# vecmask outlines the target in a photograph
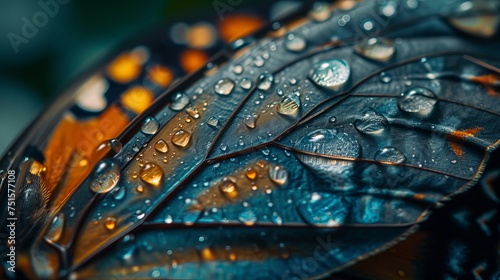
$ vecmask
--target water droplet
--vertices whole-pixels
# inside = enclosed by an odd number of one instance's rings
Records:
[[[111,140],[107,140],[100,144],[96,150],[96,153],[107,153],[108,151],[112,151],[113,155],[115,155],[121,152],[123,146],[122,146],[121,142],[117,139],[109,139]],[[88,162],[87,160],[82,160],[80,163],[81,166],[85,166],[89,163]]]
[[[278,225],[281,225],[283,222],[282,218],[279,216],[277,212],[273,212],[272,216],[271,217],[272,222]]]
[[[369,59],[385,62],[392,58],[395,52],[394,42],[384,38],[370,38],[360,42],[360,43],[354,46],[355,51],[361,55]]]
[[[170,108],[175,111],[180,111],[182,110],[189,104],[190,100],[189,96],[185,93],[184,92],[180,92],[178,93],[177,93],[172,97],[170,105]]]
[[[366,111],[361,119],[357,119],[354,123],[356,129],[361,132],[367,134],[375,136],[381,135],[389,124],[387,119],[382,115],[372,110],[368,110],[370,111]]]
[[[271,87],[274,80],[274,76],[271,74],[267,72],[262,74],[259,77],[258,89],[265,91],[269,90]]]
[[[295,95],[289,95],[283,99],[277,106],[277,112],[280,114],[288,116],[297,116],[301,103],[299,97]]]
[[[379,14],[384,17],[391,17],[397,12],[399,4],[399,1],[391,0],[386,0],[379,4],[378,9]]]
[[[252,168],[248,168],[245,172],[246,177],[251,180],[254,180],[257,176],[258,174],[256,170]]]
[[[299,35],[293,34],[288,34],[285,41],[285,47],[288,51],[295,52],[299,52],[304,51],[307,45],[307,43],[305,39]]]
[[[377,152],[375,156],[375,160],[388,164],[392,164],[393,163],[398,164],[403,163],[406,159],[406,158],[403,153],[396,148],[392,147],[385,147]]]
[[[270,168],[269,171],[269,178],[275,183],[279,185],[282,185],[286,183],[288,178],[288,171],[284,168],[278,165],[275,166]]]
[[[45,239],[50,241],[53,242],[57,242],[60,238],[62,235],[64,228],[65,221],[65,217],[63,213],[61,213],[54,217],[53,221],[52,222],[45,235]]]
[[[253,210],[247,209],[246,209],[239,214],[239,220],[248,226],[251,226],[255,224],[257,220],[257,216],[255,212]]]
[[[256,127],[256,123],[258,119],[258,115],[253,115],[251,116],[247,116],[245,119],[245,124],[248,128],[253,129]]]
[[[156,134],[160,126],[158,121],[153,117],[148,117],[144,122],[141,128],[141,131],[145,134],[152,135]]]
[[[406,90],[398,100],[398,105],[399,109],[405,112],[410,113],[414,113],[418,114],[423,117],[429,116],[432,112],[437,102],[437,98],[435,94],[430,90],[426,88],[420,87],[414,87]]]
[[[191,137],[190,133],[184,130],[179,130],[175,132],[171,140],[174,145],[184,148],[187,147],[190,141]]]
[[[254,59],[254,61],[253,61],[255,66],[257,67],[261,67],[265,64],[265,60],[264,59],[261,55],[257,55]]]
[[[91,190],[95,193],[102,194],[107,193],[115,187],[119,181],[120,177],[120,169],[119,165],[115,163],[112,159],[102,159],[96,166],[93,171],[92,176],[92,180],[89,186]]]
[[[241,88],[248,90],[249,89],[252,87],[252,81],[248,78],[243,78],[240,83]]]
[[[331,116],[329,119],[330,124],[331,123],[335,123],[337,119],[335,116]]]
[[[158,187],[161,183],[161,181],[163,177],[163,170],[158,165],[151,163],[152,164],[147,164],[140,170],[139,175],[142,181],[153,186]]]
[[[156,151],[160,152],[161,153],[167,153],[169,149],[168,146],[168,144],[162,139],[161,139],[157,141],[154,146]]]
[[[232,68],[233,73],[237,74],[238,75],[242,73],[243,73],[244,69],[243,66],[239,65],[234,65]]]
[[[316,2],[313,7],[309,14],[312,19],[318,22],[322,22],[328,20],[331,16],[331,12],[329,7],[329,3],[323,2]]]
[[[217,117],[210,117],[207,122],[207,124],[213,127],[216,127],[218,125],[218,121],[219,121]]]
[[[328,60],[316,63],[313,67],[309,74],[309,78],[317,85],[324,88],[336,91],[340,90],[347,82],[350,76],[350,67],[346,60],[332,59],[334,60]]]
[[[117,187],[113,189],[111,193],[113,196],[115,200],[120,200],[124,198],[126,193],[126,188],[122,186],[121,187]]]
[[[182,220],[185,225],[192,225],[198,221],[202,213],[202,211],[197,209],[195,210],[185,212],[182,218]]]
[[[298,210],[304,221],[312,225],[323,226],[337,226],[343,223],[348,213],[349,206],[342,196],[324,192],[325,193],[314,193],[299,203]]]
[[[117,220],[115,220],[117,219],[113,217],[109,217],[105,219],[104,225],[106,229],[111,231],[112,230],[116,227]]]
[[[215,92],[220,95],[230,95],[233,90],[235,85],[234,82],[228,79],[222,79],[218,81],[215,86]]]
[[[226,199],[231,200],[236,200],[238,197],[238,188],[234,179],[232,178],[224,178],[222,183],[219,185],[219,189],[221,193]]]
[[[165,223],[167,224],[171,224],[173,221],[173,219],[171,215],[167,215],[165,219],[164,220]]]
[[[383,72],[381,73],[380,73],[379,77],[381,81],[381,82],[386,83],[390,83],[392,81],[392,77],[388,74],[384,72]]]

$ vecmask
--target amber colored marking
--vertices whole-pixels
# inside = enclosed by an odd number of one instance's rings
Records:
[[[154,100],[154,96],[152,92],[141,86],[136,86],[127,90],[121,97],[121,102],[123,106],[137,114],[140,114],[152,104]]]
[[[116,105],[112,105],[102,113],[99,117],[86,121],[81,122],[68,115],[63,118],[53,133],[51,138],[45,150],[46,162],[46,173],[47,186],[50,192],[54,192],[57,185],[64,186],[64,189],[58,190],[57,198],[54,198],[54,210],[72,192],[91,171],[91,167],[95,165],[102,155],[96,155],[95,150],[104,140],[113,138],[117,136],[129,122],[127,116]],[[87,164],[81,165],[82,160],[86,160]],[[64,175],[64,184],[61,184],[61,180]]]
[[[209,57],[208,57],[207,53],[201,50],[195,50],[189,49],[182,52],[180,60],[181,65],[186,72],[190,73],[195,71],[203,67],[208,60]]]
[[[264,26],[264,21],[260,18],[256,16],[247,15],[243,14],[235,14],[228,16],[223,20],[219,26],[220,35],[223,40],[227,42],[233,41],[239,38],[241,38],[252,33],[260,28]]]
[[[471,80],[482,85],[486,90],[489,95],[494,96],[499,96],[500,94],[495,90],[493,86],[490,85],[495,84],[499,82],[500,78],[498,75],[491,73],[492,74],[488,74],[480,76],[473,77]]]
[[[420,193],[416,194],[415,193],[414,198],[417,200],[421,200],[425,199],[425,195]]]
[[[175,77],[173,72],[170,68],[160,65],[156,65],[154,66],[149,68],[148,71],[148,78],[155,83],[161,87],[165,87],[169,86],[174,79]]]
[[[141,65],[142,59],[139,55],[135,55],[131,53],[123,53],[113,60],[107,68],[107,73],[110,78],[115,81],[122,83],[127,83],[138,77],[142,71],[142,67]]]
[[[466,138],[473,137],[480,131],[482,130],[482,128],[476,127],[477,128],[473,128],[461,131],[453,131],[447,138],[450,143],[449,144],[451,148],[456,155],[460,157],[464,157],[464,152],[461,144]]]

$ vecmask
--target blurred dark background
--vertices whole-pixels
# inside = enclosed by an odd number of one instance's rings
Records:
[[[213,0],[190,0],[186,1],[158,0],[141,1],[133,0],[80,1],[75,0],[0,0],[0,154],[4,151],[10,143],[36,116],[44,106],[58,95],[60,91],[86,69],[96,64],[124,43],[163,24],[198,15],[213,19],[218,17]],[[48,3],[54,1],[67,4],[59,4],[59,9],[50,16],[44,26],[39,28],[33,37],[17,46],[17,52],[10,41],[20,39],[14,35],[21,36],[25,18],[32,22],[36,14],[44,9],[39,3]],[[260,1],[241,0],[241,4],[236,8],[243,9],[245,5],[252,5]],[[40,16],[39,21],[45,20]]]

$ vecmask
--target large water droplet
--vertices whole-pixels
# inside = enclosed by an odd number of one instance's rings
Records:
[[[324,88],[336,91],[340,90],[347,82],[350,76],[350,67],[347,61],[338,59],[328,60],[319,62],[314,65],[309,74],[309,78],[317,85]]]
[[[385,147],[377,152],[375,156],[375,160],[388,164],[394,164],[392,163],[398,164],[403,163],[406,159],[406,158],[403,153],[396,148],[394,147]]]
[[[305,39],[299,35],[293,34],[288,34],[285,41],[285,46],[288,51],[295,52],[299,52],[304,51],[307,45],[307,43]]]
[[[297,116],[299,109],[301,105],[300,99],[298,96],[294,95],[289,95],[283,99],[277,106],[277,112],[280,114],[288,116]]]
[[[348,213],[348,206],[342,197],[342,196],[324,192],[322,193],[313,193],[307,198],[301,201],[298,207],[298,211],[302,217],[307,223],[318,226],[337,226],[343,223]]]
[[[179,130],[175,132],[171,140],[174,145],[184,148],[185,147],[187,147],[190,141],[191,137],[190,133],[184,130]]]
[[[148,117],[144,122],[141,128],[141,131],[145,134],[152,135],[156,134],[159,129],[160,126],[158,121],[153,117]]]
[[[313,7],[309,14],[312,19],[318,22],[322,22],[325,21],[331,17],[331,11],[329,7],[329,3],[323,2],[316,2]]]
[[[249,226],[251,226],[255,224],[257,220],[257,216],[255,212],[254,211],[250,209],[246,209],[240,213],[238,219],[246,225]]]
[[[158,187],[161,183],[161,181],[163,177],[163,170],[158,165],[151,163],[152,164],[147,164],[141,169],[139,174],[141,179],[145,182],[153,186]]]
[[[361,119],[357,119],[354,123],[356,129],[361,132],[367,134],[376,136],[381,135],[389,124],[387,119],[382,115],[372,110],[368,110],[370,111],[366,111]]]
[[[250,115],[252,116],[247,116],[245,119],[245,124],[248,128],[253,129],[256,127],[257,119],[258,119],[258,115]]]
[[[286,183],[288,178],[288,171],[284,168],[278,165],[274,166],[269,169],[269,178],[275,183],[279,185],[282,185]]]
[[[238,197],[238,187],[234,179],[232,178],[224,178],[222,183],[219,185],[219,189],[221,193],[226,199],[231,200],[236,200]]]
[[[92,175],[92,180],[89,186],[91,190],[95,193],[102,194],[107,193],[115,187],[119,181],[120,177],[120,169],[119,165],[115,163],[112,159],[102,159],[96,166],[93,171]]]
[[[162,139],[161,139],[157,141],[154,146],[156,151],[160,152],[161,153],[167,153],[169,149],[168,146],[168,144]]]
[[[354,46],[355,51],[361,55],[369,59],[385,62],[392,58],[395,52],[395,48],[393,42],[387,39],[381,38],[370,38],[360,42],[360,43]]]
[[[121,187],[117,187],[113,189],[111,193],[113,196],[115,200],[120,200],[124,198],[126,193],[126,188],[122,186]]]
[[[243,78],[240,83],[241,88],[248,90],[249,89],[252,87],[252,81],[248,78]]]
[[[63,213],[61,213],[54,217],[54,218],[52,222],[45,235],[45,239],[50,241],[53,242],[57,242],[60,238],[62,235],[64,228],[65,221],[65,217]]]
[[[99,145],[97,149],[96,148],[96,153],[100,154],[102,152],[106,152],[111,151],[113,155],[113,156],[121,152],[123,146],[122,146],[121,142],[117,139],[111,139],[106,141],[105,141]]]
[[[189,96],[186,93],[180,92],[178,93],[177,93],[172,97],[170,105],[170,108],[175,111],[180,111],[182,110],[189,104],[190,100]]]
[[[426,88],[422,87],[414,87],[406,90],[398,100],[398,105],[399,109],[405,112],[410,113],[415,113],[423,117],[428,116],[431,114],[437,103],[437,98],[435,94],[430,90]]]
[[[271,74],[267,72],[262,74],[259,77],[258,89],[265,91],[269,90],[271,87],[274,80],[274,76]]]
[[[222,79],[218,81],[215,86],[215,92],[220,95],[230,95],[233,90],[235,85],[234,82],[228,79]]]
[[[192,225],[198,221],[202,213],[202,211],[198,209],[194,209],[196,210],[193,210],[185,212],[182,218],[183,223],[187,225]]]

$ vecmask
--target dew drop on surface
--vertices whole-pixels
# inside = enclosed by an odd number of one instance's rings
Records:
[[[104,223],[104,227],[108,230],[113,231],[116,226],[117,221],[116,218],[112,217],[108,217],[108,219],[107,217]]]
[[[207,122],[208,125],[214,127],[216,127],[217,126],[219,121],[217,117],[210,117]]]
[[[89,186],[92,192],[100,194],[104,194],[109,192],[116,186],[119,181],[120,177],[120,168],[118,164],[116,164],[114,160],[110,159],[103,159],[97,164],[92,173],[92,180]]]
[[[252,86],[252,81],[248,78],[243,78],[240,83],[241,88],[242,88],[246,90],[250,89]]]
[[[171,224],[173,221],[173,219],[171,215],[167,215],[164,220],[165,223],[167,224]]]
[[[115,187],[112,191],[111,193],[115,200],[122,200],[125,196],[126,192],[126,188],[122,186],[120,187]]]
[[[309,14],[312,19],[318,22],[322,22],[328,20],[331,16],[331,12],[329,8],[329,3],[323,2],[316,2],[313,7]]]
[[[285,43],[285,47],[288,51],[295,52],[300,52],[304,51],[307,46],[307,42],[306,41],[302,36],[294,34],[288,34],[286,37]]]
[[[422,87],[414,87],[406,90],[398,100],[398,105],[399,109],[405,112],[410,113],[415,113],[421,116],[425,117],[430,115],[434,109],[437,103],[437,98],[435,94],[430,90],[426,88]]]
[[[370,135],[374,136],[378,136],[382,134],[386,129],[389,124],[388,120],[382,115],[372,110],[366,111],[361,119],[357,119],[354,123],[356,129],[361,132]]]
[[[149,135],[153,135],[157,133],[159,129],[160,125],[156,118],[152,117],[148,117],[144,122],[141,128],[141,131],[145,134]]]
[[[246,168],[245,175],[248,179],[253,180],[257,177],[258,174],[256,170],[252,168],[248,168],[247,170]]]
[[[387,39],[381,38],[370,38],[365,40],[354,46],[355,51],[362,56],[366,58],[378,61],[384,62],[390,60],[393,56],[395,52],[395,48],[393,42]]]
[[[243,73],[244,69],[242,65],[236,65],[232,67],[232,69],[233,73],[238,75]]]
[[[287,182],[288,178],[288,171],[284,168],[278,165],[274,166],[269,169],[269,178],[275,183],[279,185],[283,185]]]
[[[192,118],[196,119],[200,118],[200,114],[198,110],[194,108],[190,107],[191,108],[187,108],[186,111]]]
[[[161,183],[163,176],[163,170],[158,165],[151,163],[152,164],[147,164],[140,170],[139,175],[142,181],[153,186],[158,187]]]
[[[291,116],[297,116],[298,113],[301,105],[300,99],[298,96],[294,95],[289,95],[283,99],[282,100],[277,106],[277,112],[282,115]]]
[[[233,90],[235,85],[233,81],[229,79],[222,79],[218,81],[215,86],[215,92],[220,95],[227,95],[231,94]]]
[[[56,242],[61,238],[64,228],[65,221],[65,217],[63,213],[61,213],[54,217],[54,218],[45,235],[45,239],[52,242]]]
[[[387,0],[385,1],[380,1],[381,4],[378,5],[378,11],[381,16],[386,17],[391,17],[397,12],[399,5],[399,0]]]
[[[169,149],[168,146],[168,144],[162,139],[161,139],[157,141],[154,146],[155,150],[160,153],[167,153]]]
[[[190,100],[189,96],[185,93],[184,92],[180,92],[178,93],[177,93],[172,97],[170,105],[170,108],[175,111],[180,111],[182,110],[189,104]]]
[[[281,217],[277,212],[274,212],[271,217],[272,222],[278,225],[280,225],[284,222],[283,221]]]
[[[312,225],[323,226],[337,226],[342,224],[347,216],[349,207],[342,197],[342,196],[324,192],[325,193],[314,193],[300,202],[298,208],[300,214],[304,221]]]
[[[107,140],[100,144],[96,150],[97,153],[108,150],[108,149],[114,153],[115,155],[121,152],[122,148],[123,148],[122,144],[119,140],[114,138],[114,139]],[[85,160],[80,163],[81,166],[85,166],[89,163]]]
[[[238,186],[237,186],[235,181],[230,178],[224,178],[223,182],[219,185],[219,190],[223,196],[225,198],[229,200],[234,200],[238,198]]]
[[[331,116],[329,119],[330,124],[331,123],[335,123],[337,119],[335,116]]]
[[[185,212],[182,218],[182,222],[186,225],[192,225],[196,223],[199,219],[202,213],[202,211],[198,210],[191,210],[193,211],[189,211]]]
[[[388,74],[385,72],[381,72],[383,73],[380,73],[379,77],[381,81],[381,82],[386,83],[390,83],[392,81],[392,77]]]
[[[309,78],[318,86],[328,89],[336,91],[341,89],[345,85],[349,79],[351,70],[349,65],[346,60],[335,59],[318,62],[314,64],[313,68],[309,71]]]
[[[257,221],[257,217],[256,213],[252,210],[248,209],[246,209],[239,214],[238,219],[243,223],[248,226],[250,226],[254,225]]]
[[[175,132],[171,140],[174,145],[184,148],[188,146],[189,143],[191,138],[191,134],[188,132],[184,130],[179,130]]]
[[[257,126],[256,125],[258,117],[257,115],[253,115],[251,116],[247,116],[245,119],[245,124],[248,128],[253,129]]]
[[[378,151],[375,156],[375,160],[385,163],[392,164],[398,164],[403,163],[406,159],[406,158],[403,153],[396,148],[394,147],[385,147]]]
[[[272,85],[274,80],[274,76],[271,74],[267,72],[262,74],[259,77],[258,89],[265,91],[269,90],[270,89]]]

